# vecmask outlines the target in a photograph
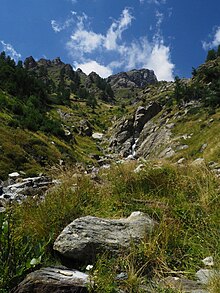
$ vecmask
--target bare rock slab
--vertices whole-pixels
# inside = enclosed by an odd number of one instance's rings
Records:
[[[57,293],[86,293],[88,292],[87,288],[89,283],[89,276],[83,273],[76,270],[70,270],[65,268],[53,267],[49,267],[47,268],[43,268],[39,270],[29,274],[18,286],[11,291],[11,293],[52,293],[50,292]]]
[[[145,238],[152,230],[155,226],[156,222],[141,212],[133,212],[128,218],[116,219],[106,219],[89,216],[78,218],[71,223],[63,230],[54,243],[54,250],[60,253],[64,258],[73,260],[74,261],[82,263],[90,263],[94,261],[97,254],[98,253],[106,251],[113,253],[118,253],[129,247],[132,241],[139,242]]]

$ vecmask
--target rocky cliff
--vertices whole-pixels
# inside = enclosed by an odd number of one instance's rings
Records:
[[[149,84],[154,84],[157,82],[157,78],[153,70],[146,69],[142,69],[138,70],[135,69],[127,72],[122,72],[111,76],[107,78],[107,82],[110,83],[111,87],[115,90],[120,88],[142,88]]]

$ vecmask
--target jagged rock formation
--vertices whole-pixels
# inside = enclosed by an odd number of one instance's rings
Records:
[[[127,72],[123,72],[110,76],[107,78],[107,82],[110,83],[111,87],[115,90],[120,88],[143,88],[147,85],[156,83],[157,81],[156,75],[155,75],[153,70],[146,69],[142,69],[138,70],[135,69]]]
[[[97,73],[93,72],[87,75],[80,69],[74,70],[70,64],[66,64],[58,57],[51,61],[43,58],[37,61],[31,56],[24,61],[24,66],[27,70],[35,72],[35,73],[47,86],[51,88],[51,91],[57,91],[61,93],[67,90],[75,95],[80,99],[86,99],[89,95],[108,102],[112,102],[114,99],[114,93],[111,88],[110,84],[106,82],[106,80],[101,78]]]
[[[156,222],[151,219],[146,215],[140,212],[133,212],[128,218],[115,220],[97,218],[97,217],[88,216],[76,219],[63,230],[54,243],[54,250],[59,252],[63,257],[82,263],[90,263],[94,261],[98,253],[108,251],[114,253],[118,253],[123,249],[127,249],[130,245],[131,241],[139,242],[148,234],[152,231],[156,224]]]

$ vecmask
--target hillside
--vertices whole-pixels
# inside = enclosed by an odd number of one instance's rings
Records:
[[[0,179],[6,179],[9,173],[17,170],[25,172],[29,175],[33,175],[60,163],[69,164],[80,162],[84,164],[95,163],[94,157],[103,156],[103,150],[91,136],[96,132],[105,132],[111,124],[112,119],[116,119],[124,113],[126,104],[137,97],[137,93],[133,93],[121,98],[113,90],[110,83],[93,72],[87,76],[81,70],[74,71],[70,64],[65,64],[58,58],[51,61],[44,59],[36,61],[31,57],[26,58],[23,65],[21,61],[17,64],[2,52],[0,60],[1,64],[1,126],[0,143],[2,147],[0,169]],[[156,77],[150,72],[141,70],[139,75],[137,71],[126,73],[126,78],[123,77],[124,82],[127,78],[128,83],[126,87],[127,91],[133,90],[133,84],[129,84],[131,79],[137,83],[136,88],[137,92],[139,84],[156,83]],[[117,78],[120,82],[122,77],[119,73]]]
[[[74,71],[72,67],[57,58],[51,61],[42,58],[36,62],[32,56],[17,64],[2,51],[0,55],[0,180],[0,292],[22,293],[27,292],[135,292],[186,292],[218,293],[220,286],[219,208],[220,140],[219,128],[220,120],[220,57],[216,55],[193,71],[191,79],[175,78],[174,82],[158,81],[153,71],[146,69],[123,72],[103,79],[94,72],[87,75],[80,70]],[[76,279],[70,279],[76,272]]]

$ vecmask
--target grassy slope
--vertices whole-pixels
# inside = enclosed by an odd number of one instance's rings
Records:
[[[89,214],[103,217],[116,218],[129,215],[132,211],[139,210],[148,214],[159,223],[157,230],[137,247],[131,245],[131,249],[114,259],[105,255],[98,259],[93,271],[97,286],[95,292],[116,292],[116,288],[121,288],[128,292],[141,292],[140,285],[146,284],[149,279],[169,275],[183,275],[193,279],[195,271],[202,266],[201,259],[213,255],[216,267],[220,267],[219,258],[220,253],[219,238],[220,223],[219,218],[219,179],[204,165],[196,167],[189,164],[178,166],[171,164],[183,156],[190,161],[198,157],[204,157],[207,162],[213,160],[219,163],[219,124],[220,112],[218,108],[210,115],[209,108],[190,109],[187,115],[181,116],[175,120],[170,119],[170,123],[174,121],[173,137],[180,137],[185,134],[192,134],[191,138],[180,138],[178,143],[190,145],[188,149],[179,151],[169,162],[148,162],[140,173],[133,173],[137,162],[114,166],[108,171],[104,171],[99,174],[98,183],[93,181],[86,175],[74,176],[77,171],[72,168],[64,172],[59,171],[59,178],[63,183],[58,187],[50,191],[44,201],[38,203],[32,199],[21,206],[15,206],[0,218],[1,223],[0,244],[9,249],[0,249],[0,288],[8,289],[18,282],[17,277],[23,277],[27,271],[36,268],[40,265],[54,264],[60,261],[55,258],[51,248],[54,240],[64,227],[75,218]],[[91,153],[100,154],[95,141],[90,138],[82,136],[73,131],[77,143],[69,143],[56,137],[48,137],[40,132],[34,133],[10,128],[6,125],[10,119],[10,113],[1,113],[0,137],[1,153],[1,170],[5,172],[13,171],[21,166],[25,170],[25,164],[29,164],[35,168],[42,168],[35,158],[42,153],[47,155],[46,162],[51,158],[51,164],[56,163],[59,158],[67,158],[71,157],[84,162],[94,163],[90,157]],[[56,108],[69,113],[71,118],[65,121],[67,127],[79,128],[79,120],[86,119],[91,122],[95,131],[104,131],[111,125],[112,117],[124,116],[123,108],[102,103],[95,109],[95,113],[83,103],[73,103],[71,109],[65,106],[55,105],[49,114],[56,119],[60,119]],[[171,88],[165,89],[162,93],[153,85],[151,91],[147,93],[142,92],[135,108],[140,104],[146,104],[154,99],[163,103],[172,92]],[[125,281],[115,282],[115,276],[122,271],[127,272],[129,278]],[[171,107],[173,115],[181,110],[175,103],[166,105],[166,109]],[[212,293],[217,293],[219,279],[212,284]],[[205,149],[201,154],[200,150],[203,143],[208,143]],[[132,104],[126,109],[131,114],[134,108]],[[15,165],[17,157],[20,164]],[[33,151],[37,153],[31,157]],[[31,262],[35,258],[35,263]]]
[[[29,200],[21,206],[13,207],[9,217],[13,252],[7,266],[2,266],[2,276],[6,276],[7,283],[2,282],[2,287],[14,284],[13,275],[22,275],[21,269],[27,269],[35,266],[30,264],[31,259],[36,258],[38,263],[45,265],[52,264],[59,262],[54,256],[51,249],[54,240],[64,227],[74,219],[88,214],[98,216],[112,218],[125,217],[134,211],[139,210],[148,214],[159,223],[158,228],[138,246],[131,245],[130,250],[123,252],[119,257],[114,259],[107,255],[99,257],[93,271],[97,286],[95,292],[115,292],[116,288],[123,288],[129,292],[141,292],[138,286],[146,284],[150,279],[170,275],[184,275],[192,279],[195,272],[202,266],[201,259],[211,255],[214,257],[216,266],[219,265],[220,248],[219,243],[219,230],[220,226],[219,217],[219,180],[204,166],[185,166],[179,167],[163,162],[146,165],[140,173],[134,173],[136,162],[112,166],[111,170],[100,172],[98,184],[85,175],[75,176],[72,169],[65,173],[61,172],[59,176],[63,183],[49,192],[45,200],[37,204],[33,199]],[[129,275],[128,280],[116,283],[113,278],[122,271]],[[3,233],[1,239],[5,239]],[[5,269],[9,268],[10,273]],[[21,252],[20,247],[24,248]]]

